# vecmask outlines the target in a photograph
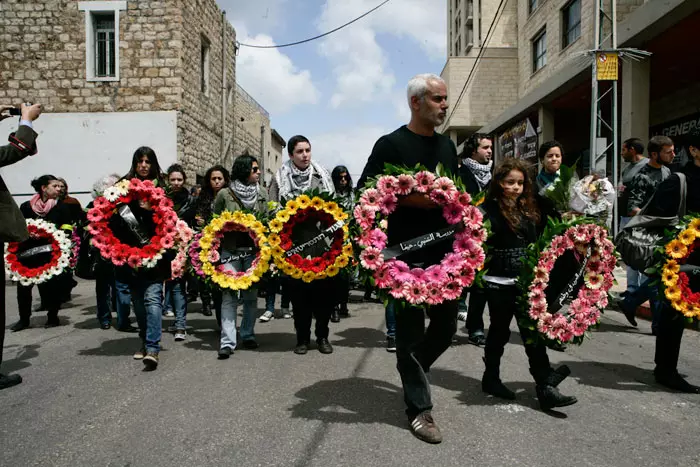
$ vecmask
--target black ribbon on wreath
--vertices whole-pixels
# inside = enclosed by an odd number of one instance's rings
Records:
[[[24,266],[30,268],[36,268],[48,263],[51,261],[53,249],[52,240],[48,238],[29,238],[29,239],[19,244],[17,254],[16,252],[17,260]]]
[[[309,255],[315,257],[320,256],[324,253],[330,250],[335,233],[346,224],[342,221],[338,221],[324,229],[318,221],[310,220],[295,226],[292,236],[292,242],[294,246],[288,250],[285,254],[288,258],[298,253],[302,257]]]
[[[427,234],[412,238],[386,248],[381,252],[385,260],[396,258],[418,251],[435,246],[435,245],[444,241],[453,239],[456,234],[463,229],[464,224],[461,222],[450,226]]]
[[[588,245],[584,255],[575,250],[567,250],[558,258],[549,274],[549,282],[545,290],[545,294],[549,312],[554,313],[560,310],[569,299],[573,298],[583,284],[585,271],[592,252],[591,245]]]

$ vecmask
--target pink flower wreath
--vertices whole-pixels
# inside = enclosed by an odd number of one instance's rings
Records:
[[[558,225],[550,224],[541,238],[546,242],[551,239],[549,245],[538,253],[538,249],[533,250],[525,264],[536,265],[519,279],[519,284],[526,286],[526,317],[545,339],[565,343],[581,343],[588,328],[598,324],[601,312],[608,304],[608,292],[614,282],[613,273],[617,261],[614,245],[608,238],[606,228],[593,224],[581,224],[568,227],[563,223]],[[586,254],[590,245],[591,251],[583,275],[583,282],[567,309],[563,307],[555,313],[549,313],[545,292],[549,281],[550,273],[554,267],[556,260],[568,250],[573,250],[579,257]],[[552,229],[559,230],[566,228],[564,232],[558,235],[552,235]]]
[[[415,174],[383,175],[376,180],[376,185],[368,184],[369,188],[363,192],[353,213],[360,230],[354,241],[360,250],[359,258],[360,266],[372,277],[376,287],[398,300],[404,300],[413,305],[435,305],[458,298],[464,289],[472,284],[478,271],[482,268],[486,256],[481,245],[486,240],[487,232],[483,227],[483,215],[472,203],[470,195],[456,186],[453,180],[445,176],[439,177],[429,171],[421,171]],[[409,195],[413,193],[423,194],[442,207],[444,218],[450,226],[463,222],[465,228],[455,234],[452,252],[447,254],[440,263],[426,268],[411,268],[404,262],[394,258],[385,260],[382,251],[387,247],[387,218],[397,207],[399,197]]]

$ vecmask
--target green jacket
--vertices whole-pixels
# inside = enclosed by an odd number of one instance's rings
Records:
[[[225,211],[233,212],[238,211],[242,211],[246,209],[230,187],[220,190],[215,199],[213,210],[214,214],[220,214]],[[230,232],[225,235],[222,242],[222,248],[229,251],[233,251],[239,247],[250,247],[254,245],[251,238],[246,234],[238,232]],[[258,185],[258,198],[255,207],[250,210],[259,216],[264,216],[268,210],[268,201],[266,193]]]
[[[25,220],[1,176],[0,177],[0,242],[21,241],[28,239],[28,233]],[[21,124],[16,133],[11,134],[9,139],[10,144],[0,147],[0,167],[4,167],[15,163],[23,159],[28,156],[36,153],[36,141],[37,133],[27,126]]]

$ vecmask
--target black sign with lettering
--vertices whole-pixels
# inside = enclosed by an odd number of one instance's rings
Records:
[[[462,230],[463,223],[459,223],[431,233],[414,238],[386,248],[381,252],[385,260],[399,257],[405,254],[423,249],[444,241],[452,239],[458,231]]]
[[[545,294],[548,306],[548,312],[554,313],[561,309],[567,300],[575,295],[583,284],[586,267],[591,254],[591,248],[589,245],[584,256],[573,250],[566,250],[563,255],[558,258],[549,274],[549,282],[545,290]]]
[[[335,232],[341,229],[344,225],[344,221],[338,221],[312,238],[300,244],[289,249],[285,254],[288,259],[295,254],[299,254],[305,257],[304,253],[310,248],[315,246],[325,252],[329,250],[331,243],[324,240],[332,238]]]

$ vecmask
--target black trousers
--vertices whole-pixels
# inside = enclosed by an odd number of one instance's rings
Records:
[[[68,285],[65,277],[62,275],[54,278],[37,286],[41,299],[41,303],[47,308],[47,315],[50,320],[56,319],[59,311],[63,296]],[[21,321],[29,322],[31,315],[32,297],[33,285],[25,286],[17,283],[17,298],[19,317]]]
[[[486,371],[495,376],[499,376],[500,361],[510,337],[510,324],[517,308],[516,300],[519,290],[514,286],[495,286],[487,284],[486,294],[489,308],[490,324],[485,347],[485,355]],[[550,365],[545,344],[538,338],[537,331],[524,328],[518,323],[519,330],[530,365],[530,371],[538,385],[544,384],[552,371]]]
[[[470,289],[469,296],[469,304],[467,312],[467,316],[465,326],[469,334],[479,333],[479,332],[483,333],[484,329],[484,325],[483,316],[485,309],[487,298],[485,291],[482,288],[474,287]]]
[[[672,374],[677,372],[677,367],[680,351],[682,337],[686,322],[685,318],[682,314],[675,310],[664,300],[660,305],[660,312],[656,343],[655,360],[657,373]]]
[[[6,297],[5,290],[5,282],[3,276],[3,284],[1,284],[1,305],[2,309],[0,311],[0,369],[1,369],[3,354],[4,343],[6,322],[6,305],[5,301]],[[0,257],[0,269],[4,272],[4,253]],[[4,242],[0,242],[0,251],[4,252]]]
[[[425,312],[423,308],[412,307],[408,306],[395,308],[396,318],[396,346],[397,366],[402,382],[407,415],[411,419],[422,412],[432,410],[433,406],[431,400],[430,387],[427,375],[431,366],[449,347],[455,334],[458,308],[457,300],[429,307],[427,313],[430,321],[426,331],[425,324]]]
[[[334,277],[306,283],[300,280],[290,280],[287,284],[294,312],[294,322],[297,339],[297,345],[310,343],[312,317],[316,319],[315,330],[316,339],[327,339],[329,335],[329,323],[332,310],[336,302],[336,286]]]

